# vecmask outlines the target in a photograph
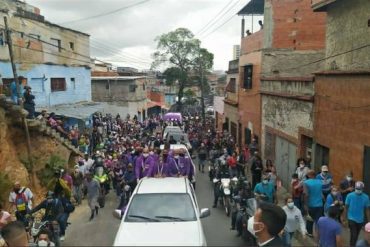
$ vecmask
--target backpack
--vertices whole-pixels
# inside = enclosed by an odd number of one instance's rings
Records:
[[[18,212],[26,211],[27,209],[28,204],[28,200],[25,194],[24,195],[25,188],[24,188],[16,194],[15,203],[16,208]]]

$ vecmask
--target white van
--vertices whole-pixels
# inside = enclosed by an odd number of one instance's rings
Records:
[[[200,218],[208,217],[211,211],[207,208],[199,210],[195,194],[191,184],[187,178],[167,177],[165,178],[144,178],[140,180],[128,204],[115,239],[114,246],[206,246],[206,241]]]

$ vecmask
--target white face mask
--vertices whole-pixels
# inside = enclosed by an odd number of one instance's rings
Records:
[[[179,155],[175,155],[174,158],[177,159],[179,158]]]
[[[248,221],[247,228],[250,233],[254,236],[255,236],[254,223],[254,216],[248,219]]]
[[[293,209],[294,207],[294,202],[289,202],[288,204],[287,202],[287,206],[289,209]]]
[[[348,176],[347,177],[347,181],[352,181],[352,177]]]
[[[265,185],[268,184],[268,180],[265,179],[261,182]]]
[[[38,246],[40,247],[44,247],[48,246],[48,242],[45,240],[42,240],[38,241]]]
[[[155,153],[152,151],[150,151],[149,154],[152,155]]]
[[[143,153],[143,155],[145,158],[149,156],[149,153]]]
[[[299,168],[304,168],[306,166],[303,164],[298,165],[301,167]]]

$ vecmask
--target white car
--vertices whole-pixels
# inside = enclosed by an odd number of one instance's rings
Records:
[[[183,130],[178,126],[168,126],[164,129],[163,134],[163,139],[166,139],[168,133],[171,132],[178,132],[183,133]]]
[[[207,208],[199,210],[195,194],[191,184],[187,178],[165,177],[167,178],[144,178],[140,180],[129,201],[114,242],[114,246],[206,246],[206,241],[202,226],[200,219],[210,215],[210,210]]]

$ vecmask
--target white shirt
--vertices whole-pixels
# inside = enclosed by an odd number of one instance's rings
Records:
[[[84,159],[84,166],[83,170],[84,168],[83,174],[87,174],[85,173],[88,172],[94,163],[94,159],[93,161],[90,157],[87,161]]]
[[[284,210],[287,216],[286,224],[284,229],[289,233],[294,232],[298,230],[300,230],[301,233],[304,234],[306,233],[306,228],[305,223],[300,210],[299,210],[295,205],[293,209],[289,209],[286,205],[284,206],[283,207],[283,211]]]
[[[262,247],[263,246],[267,244],[273,240],[274,240],[275,237],[272,238],[262,243],[258,243],[258,246]]]
[[[28,207],[31,211],[32,207],[32,204],[33,194],[29,188],[26,188],[23,193],[24,193],[28,201]],[[14,207],[15,210],[15,205],[14,205],[16,197],[16,193],[13,191],[11,191],[9,195],[9,201]],[[21,191],[25,188],[23,186],[20,191]]]

